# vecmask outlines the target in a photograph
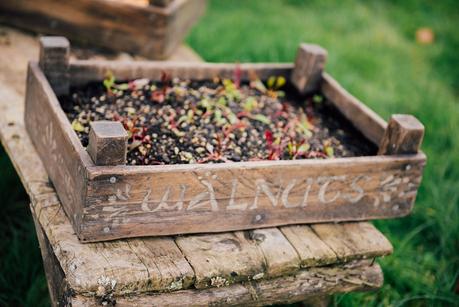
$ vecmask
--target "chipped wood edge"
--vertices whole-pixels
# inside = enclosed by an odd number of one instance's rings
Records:
[[[116,297],[117,306],[141,306],[145,305],[162,306],[176,306],[178,301],[183,306],[219,305],[232,306],[261,306],[279,303],[287,304],[310,299],[319,296],[358,291],[370,291],[380,288],[383,283],[382,270],[378,264],[367,261],[356,261],[343,266],[333,266],[314,268],[298,272],[295,276],[281,277],[271,280],[252,281],[225,287],[196,290],[192,289],[160,294],[146,294],[133,297]],[[72,306],[92,306],[96,299],[77,295],[72,298]]]

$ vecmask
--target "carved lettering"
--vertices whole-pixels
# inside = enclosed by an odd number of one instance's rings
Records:
[[[205,207],[209,202],[212,211],[218,211],[218,204],[216,200],[215,195],[214,189],[212,185],[209,181],[205,180],[202,180],[201,183],[207,187],[207,191],[201,193],[195,196],[189,203],[187,210],[192,210]]]
[[[257,179],[255,183],[256,183],[256,189],[255,196],[254,200],[250,209],[256,209],[258,204],[258,198],[261,192],[262,192],[267,196],[271,203],[273,207],[276,207],[279,199],[280,194],[281,196],[281,191],[282,189],[280,187],[276,195],[273,194],[269,186],[265,180],[263,179]]]
[[[237,189],[238,183],[237,179],[233,179],[232,181],[232,185],[231,194],[228,206],[227,207],[228,210],[244,210],[247,208],[248,204],[246,203],[242,203],[236,204],[235,201],[235,197]]]
[[[327,189],[332,181],[344,181],[346,178],[345,174],[341,176],[320,177],[319,177],[317,181],[322,184],[319,190],[319,192],[318,197],[320,202],[326,204],[326,203],[330,203],[335,201],[340,197],[341,193],[340,191],[335,192],[334,196],[330,198],[326,199],[326,197]]]
[[[245,200],[240,201],[238,195],[241,184],[236,177],[231,180],[231,189],[226,190],[218,187],[218,200],[214,186],[215,178],[209,176],[205,179],[200,177],[199,179],[205,190],[196,192],[190,195],[191,189],[187,189],[187,185],[169,186],[159,193],[155,191],[155,198],[151,188],[146,191],[141,204],[141,210],[147,212],[170,211],[176,212],[184,209],[188,211],[193,210],[209,211],[228,210],[236,210],[240,211],[258,209],[260,195],[265,196],[269,205],[277,209],[279,204],[286,209],[308,207],[311,196],[314,205],[327,204],[339,201],[354,204],[359,202],[367,195],[373,198],[373,205],[378,206],[382,203],[386,203],[394,197],[404,197],[405,193],[399,189],[401,184],[408,185],[407,179],[390,174],[380,178],[379,189],[375,193],[373,184],[372,193],[368,195],[366,189],[366,183],[373,182],[371,176],[363,175],[350,176],[346,175],[336,176],[321,176],[317,178],[309,178],[300,181],[296,178],[284,181],[280,180],[275,186],[264,179],[256,179],[254,185],[255,189],[252,202]],[[111,203],[128,200],[131,196],[131,186],[126,186],[122,188],[117,187],[114,194],[108,197]],[[171,201],[171,195],[179,193],[178,199]],[[218,203],[228,201],[226,208]]]

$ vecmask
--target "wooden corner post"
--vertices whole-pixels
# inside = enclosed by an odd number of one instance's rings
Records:
[[[298,49],[294,67],[291,77],[291,81],[301,94],[307,94],[315,91],[319,89],[321,78],[322,80],[322,73],[324,69],[327,57],[327,51],[319,45],[302,43]]]
[[[89,143],[87,149],[87,151],[95,164],[99,166],[106,165],[122,165],[126,163],[127,147],[128,134],[121,123],[112,121],[96,121],[90,123]]]
[[[418,152],[422,143],[424,132],[424,126],[418,119],[411,115],[396,114],[391,116],[390,120],[380,143],[378,154],[379,155],[414,154]]]
[[[40,38],[39,65],[57,96],[68,94],[69,90],[69,62],[70,44],[67,38],[58,36],[45,36]]]

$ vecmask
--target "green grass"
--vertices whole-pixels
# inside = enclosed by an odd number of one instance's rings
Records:
[[[211,1],[207,14],[189,36],[187,42],[208,61],[252,61],[259,62],[292,61],[299,42],[315,42],[329,50],[327,70],[352,93],[369,105],[386,119],[393,113],[412,113],[426,125],[426,134],[423,149],[428,156],[428,163],[413,214],[407,218],[376,222],[378,228],[388,236],[394,246],[394,254],[380,261],[384,270],[385,284],[379,292],[346,294],[335,297],[334,304],[342,306],[420,306],[459,305],[459,296],[454,294],[455,283],[459,275],[459,37],[459,6],[456,1],[338,1],[301,1],[297,0],[223,1]],[[31,302],[43,302],[46,289],[33,227],[22,191],[17,188],[18,182],[1,152],[1,167],[0,196],[3,202],[0,228],[2,232],[0,268],[0,305],[27,305]],[[437,36],[433,45],[420,45],[415,42],[414,33],[418,27],[431,27]]]

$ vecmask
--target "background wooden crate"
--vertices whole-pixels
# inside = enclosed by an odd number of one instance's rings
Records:
[[[131,3],[126,1],[90,0],[58,1],[52,0],[1,0],[0,5],[0,21],[31,31],[48,34],[66,35],[70,40],[81,44],[101,47],[108,50],[129,52],[154,59],[163,59],[169,56],[180,44],[190,28],[204,12],[207,0],[191,0],[151,1],[150,5],[140,3],[136,0]]]

